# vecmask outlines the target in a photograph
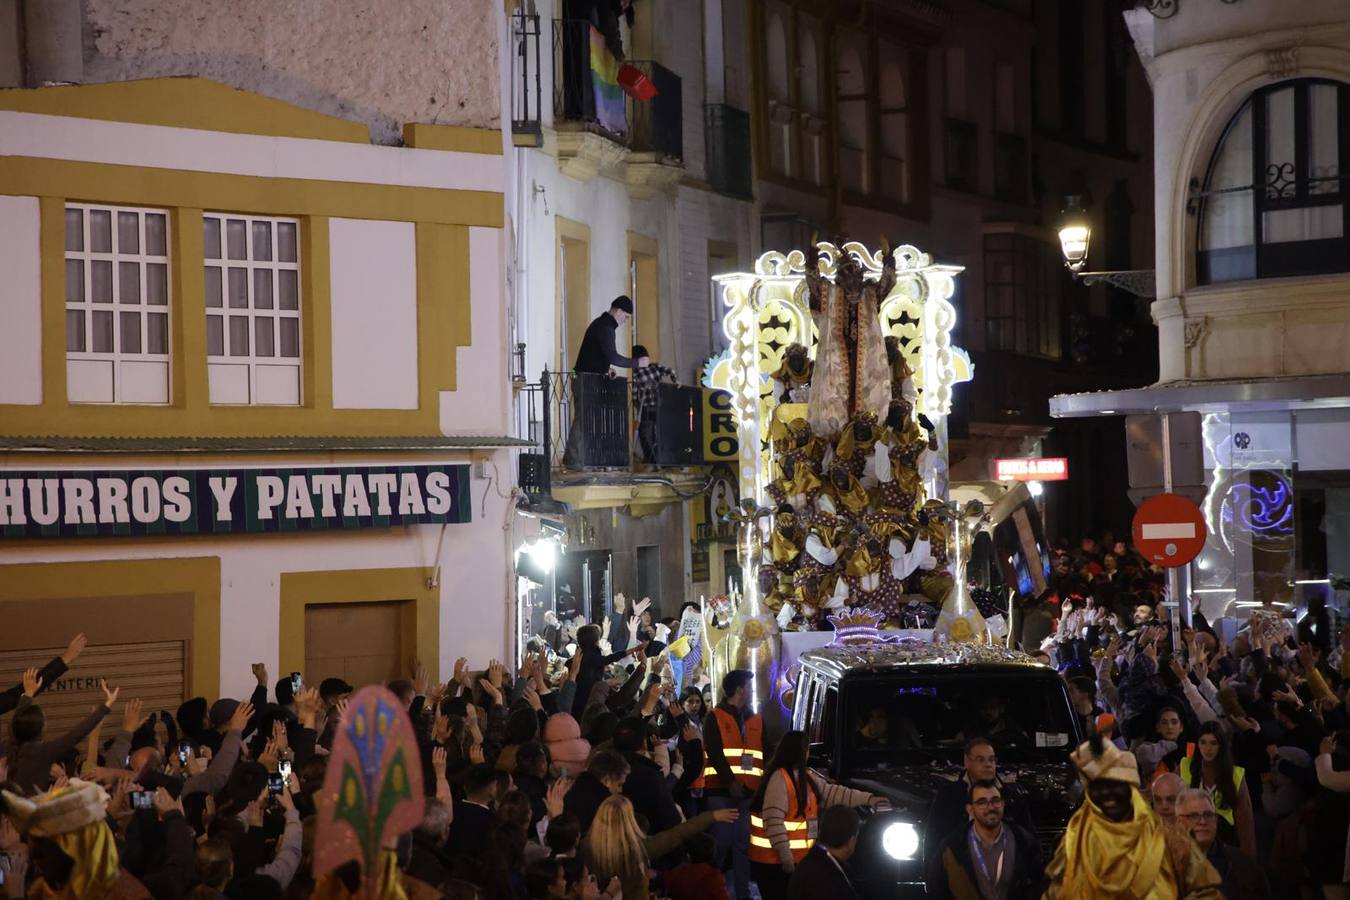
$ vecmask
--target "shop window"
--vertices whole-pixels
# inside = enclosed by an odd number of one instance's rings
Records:
[[[301,322],[298,248],[299,222],[293,219],[204,214],[205,302],[207,309],[207,343],[210,402],[214,404],[297,405],[301,402]]]
[[[170,382],[168,214],[165,210],[69,204],[65,210],[65,296],[68,399],[72,402],[167,404],[170,400]]]
[[[1262,278],[1350,271],[1350,226],[1343,180],[1350,148],[1350,97],[1344,84],[1314,78],[1280,82],[1255,92],[1229,122],[1209,163],[1202,189],[1194,199],[1193,210],[1198,213],[1197,282],[1203,284]]]

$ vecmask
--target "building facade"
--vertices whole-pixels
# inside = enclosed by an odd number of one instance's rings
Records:
[[[1083,501],[1085,484],[1108,484],[1125,466],[1119,423],[1053,422],[1039,399],[1073,384],[1100,388],[1146,384],[1155,376],[1154,353],[1143,302],[1111,287],[1076,283],[1063,267],[1055,231],[1068,194],[1085,197],[1106,253],[1098,268],[1143,269],[1151,253],[1150,96],[1123,24],[1105,5],[1044,0],[830,3],[807,0],[751,0],[752,110],[760,236],[765,249],[802,247],[812,235],[915,244],[942,263],[963,266],[953,301],[959,316],[954,341],[972,355],[974,380],[959,387],[948,430],[952,480],[992,480],[997,457],[1066,456],[1071,461],[1068,487],[1046,485],[1045,507],[1051,533],[1071,536],[1127,523],[1130,512],[1123,478],[1105,503]]]
[[[550,471],[550,497],[561,504],[550,518],[564,534],[554,566],[522,585],[524,603],[537,617],[561,595],[572,596],[589,619],[603,614],[616,593],[654,599],[654,612],[677,616],[681,601],[710,591],[721,579],[695,541],[697,522],[692,507],[704,506],[710,470],[699,457],[646,464],[640,454],[627,396],[611,399],[609,425],[586,419],[607,449],[599,455],[565,456],[571,423],[585,413],[572,370],[585,329],[620,295],[632,297],[635,315],[616,335],[620,355],[642,344],[654,362],[671,368],[682,385],[699,386],[704,365],[717,348],[722,314],[709,277],[746,267],[758,248],[752,230],[747,83],[739,48],[746,44],[745,0],[690,2],[658,0],[636,4],[634,20],[612,22],[613,32],[602,34],[590,5],[540,0],[518,4],[511,15],[512,69],[504,84],[504,101],[511,107],[515,145],[507,160],[514,248],[512,280],[516,434],[531,440]],[[592,38],[604,45],[606,36],[617,61],[642,72],[657,93],[645,102],[621,95],[617,108],[605,109],[603,77],[593,66]],[[526,522],[517,529],[523,543],[532,540],[539,526]]]
[[[504,147],[510,144],[497,99],[506,16],[468,15],[474,4],[334,5],[321,30],[272,4],[95,4],[28,4],[22,30],[16,3],[0,6],[0,68],[8,86],[0,92],[0,319],[0,618],[0,668],[8,678],[84,630],[92,640],[54,714],[83,714],[99,675],[169,709],[186,696],[245,696],[257,661],[276,677],[297,670],[311,683],[336,675],[358,684],[405,676],[413,656],[442,677],[458,655],[481,660],[506,655],[513,609],[507,520],[511,479]]]
[[[1158,328],[1159,382],[1143,390],[1054,399],[1051,410],[1059,416],[1189,413],[1200,417],[1197,492],[1210,529],[1206,550],[1190,570],[1193,602],[1211,616],[1266,604],[1303,605],[1311,595],[1336,589],[1350,565],[1343,536],[1350,525],[1350,458],[1345,449],[1350,433],[1350,356],[1345,339],[1350,323],[1350,282],[1344,185],[1350,82],[1350,20],[1343,5],[1330,2],[1286,4],[1257,0],[1227,3],[1195,1],[1140,6],[1124,15],[1154,91],[1156,295],[1151,311]]]

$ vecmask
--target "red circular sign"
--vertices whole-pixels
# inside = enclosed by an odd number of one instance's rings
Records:
[[[1133,518],[1132,533],[1135,548],[1149,561],[1166,568],[1179,567],[1191,562],[1203,549],[1207,535],[1207,528],[1201,510],[1188,498],[1175,494],[1165,493],[1153,496],[1140,505]]]

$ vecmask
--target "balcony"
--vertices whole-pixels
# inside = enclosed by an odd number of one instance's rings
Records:
[[[624,177],[632,196],[643,200],[671,187],[683,175],[682,78],[662,65],[650,60],[630,60],[626,63],[644,73],[658,93],[649,101],[637,101],[615,86],[603,83],[591,65],[592,26],[585,20],[558,19],[553,21],[554,75],[553,99],[556,146],[560,169],[567,175],[587,182],[603,171],[625,166]]]
[[[673,186],[684,174],[682,83],[681,77],[654,60],[631,60],[627,63],[645,74],[658,93],[650,101],[640,101],[626,95],[626,117],[629,124],[628,144],[631,151],[626,165],[626,179],[630,194],[637,199],[646,199]]]
[[[512,31],[511,35],[512,63],[511,81],[512,131],[514,145],[535,147],[542,146],[540,40],[540,20],[538,15],[518,13],[511,17]]]
[[[521,456],[521,487],[533,501],[549,496],[577,508],[669,503],[700,487],[706,478],[702,467],[722,460],[706,458],[704,447],[705,392],[702,388],[660,384],[649,439],[654,445],[654,460],[644,460],[643,440],[637,433],[629,379],[587,374],[544,372],[539,381],[519,386],[517,433],[534,445]]]
[[[715,191],[738,199],[753,200],[753,189],[751,158],[750,117],[747,112],[724,104],[710,104],[704,106],[707,167],[707,179]]]

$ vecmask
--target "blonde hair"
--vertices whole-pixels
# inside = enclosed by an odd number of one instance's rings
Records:
[[[644,835],[637,824],[631,802],[621,794],[607,797],[599,806],[587,839],[590,867],[599,884],[605,884],[615,875],[626,888],[635,883],[645,883],[648,877],[649,859],[646,851]]]

